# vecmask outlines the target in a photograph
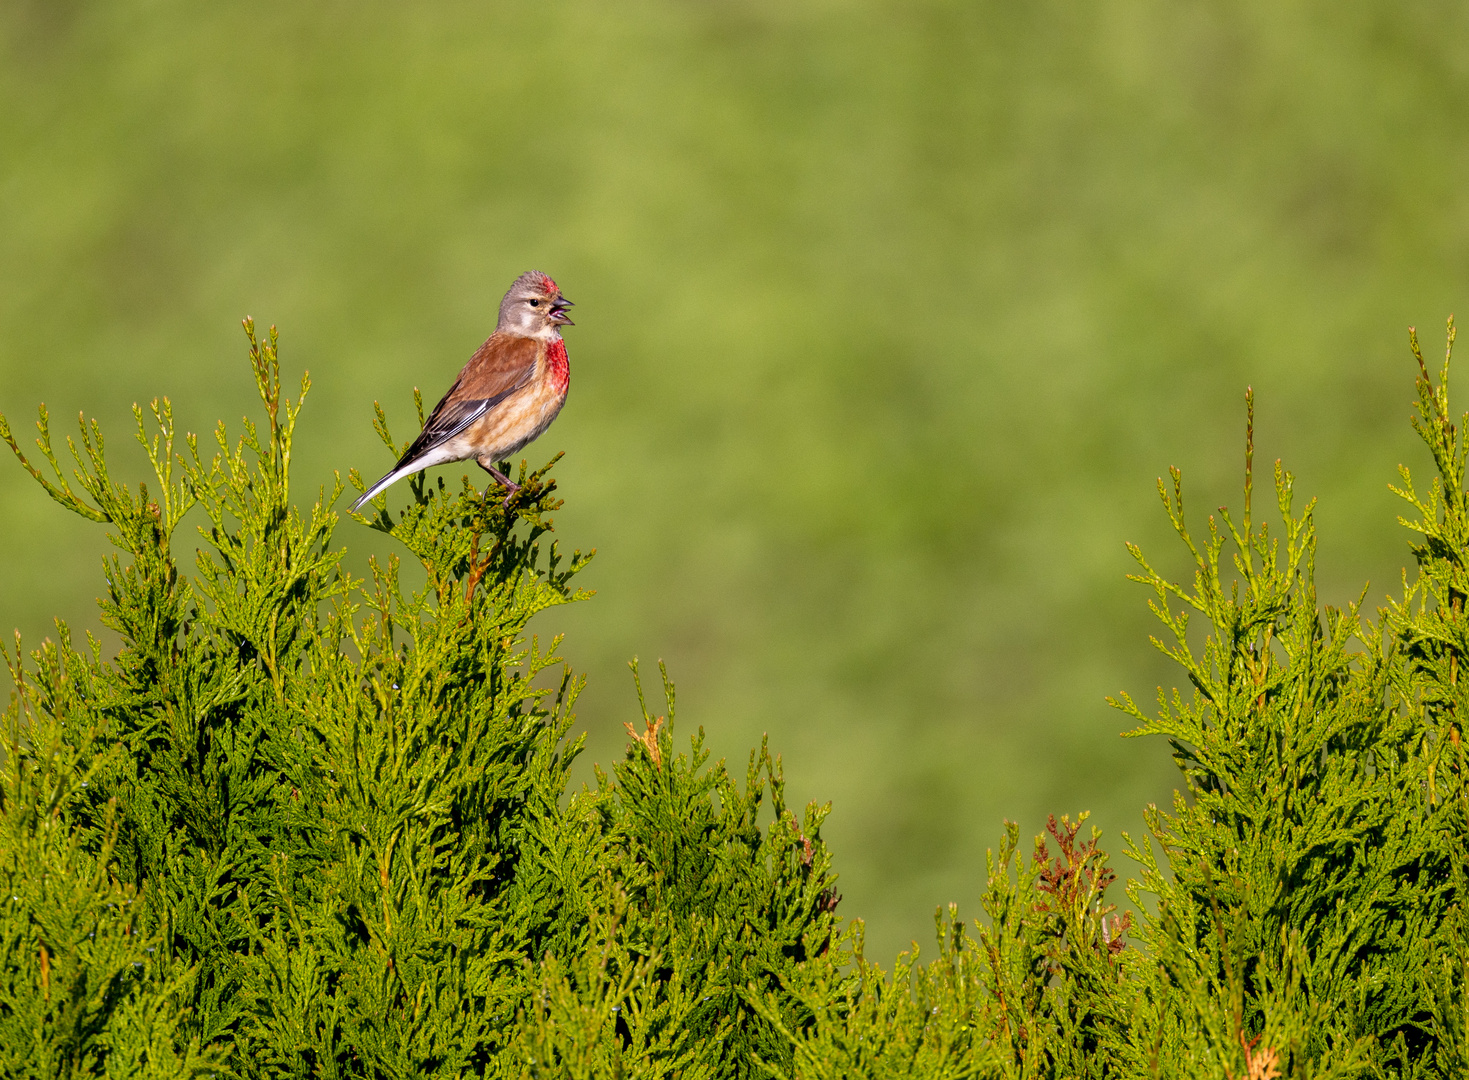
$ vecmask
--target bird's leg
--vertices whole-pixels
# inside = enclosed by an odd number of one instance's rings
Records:
[[[507,494],[502,505],[508,505],[509,501],[521,488],[513,482],[485,459],[477,459],[477,463],[495,479],[507,489]]]

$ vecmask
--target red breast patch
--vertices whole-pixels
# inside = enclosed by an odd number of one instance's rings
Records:
[[[558,337],[549,342],[546,355],[547,375],[560,392],[565,392],[569,385],[569,362],[565,342]]]

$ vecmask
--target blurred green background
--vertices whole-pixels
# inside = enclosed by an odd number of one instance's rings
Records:
[[[1283,456],[1320,503],[1322,588],[1331,601],[1393,586],[1407,551],[1388,485],[1397,462],[1423,463],[1406,422],[1412,391],[1404,328],[1416,322],[1432,348],[1469,282],[1469,8],[1445,2],[845,2],[841,0],[566,0],[532,5],[8,0],[0,9],[0,409],[24,423],[38,403],[101,416],[125,476],[129,403],[166,393],[196,431],[253,408],[238,318],[280,325],[286,368],[313,374],[296,468],[303,489],[354,466],[375,476],[388,462],[370,427],[372,401],[384,402],[399,439],[413,434],[411,387],[435,399],[490,328],[501,292],[525,268],[549,270],[577,303],[571,402],[532,458],[562,450],[563,542],[600,551],[585,579],[598,598],[540,619],[591,681],[578,714],[596,761],[619,755],[635,705],[626,659],[665,657],[678,684],[682,730],[704,725],[715,752],[739,760],[768,731],[797,801],[828,799],[845,914],[867,916],[874,957],[928,936],[936,903],[975,911],[986,848],[1009,817],[1033,834],[1048,814],[1092,808],[1112,847],[1174,783],[1166,746],[1116,738],[1125,723],[1101,698],[1126,687],[1145,701],[1172,673],[1148,647],[1150,620],[1122,541],[1137,540],[1170,572],[1186,572],[1152,488],[1169,463],[1183,466],[1195,516],[1239,495],[1245,384],[1257,387],[1260,457]],[[64,514],[14,466],[0,468],[0,621],[37,642],[54,614],[95,629],[102,531]],[[392,544],[346,520],[354,567]]]

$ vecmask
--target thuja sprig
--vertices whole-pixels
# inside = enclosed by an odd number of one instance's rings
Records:
[[[1299,515],[1293,513],[1294,478],[1277,459],[1274,468],[1274,489],[1284,537],[1272,536],[1267,522],[1256,526],[1251,513],[1254,455],[1253,392],[1246,393],[1245,511],[1238,525],[1226,507],[1208,518],[1208,539],[1199,543],[1186,525],[1181,472],[1170,468],[1171,486],[1158,481],[1159,496],[1171,524],[1192,558],[1194,569],[1192,589],[1168,580],[1155,569],[1135,544],[1127,548],[1143,572],[1128,577],[1154,590],[1148,607],[1168,631],[1168,640],[1150,638],[1155,648],[1183,667],[1195,691],[1194,703],[1186,703],[1176,691],[1171,699],[1159,688],[1158,716],[1147,716],[1125,692],[1109,702],[1141,723],[1132,734],[1162,733],[1207,755],[1205,733],[1214,724],[1238,725],[1284,685],[1281,661],[1304,654],[1316,636],[1314,578],[1315,534],[1312,499]],[[1328,612],[1330,638],[1343,641],[1355,634],[1357,607],[1344,613]],[[1188,638],[1190,612],[1204,616],[1214,629],[1199,651]],[[1231,548],[1232,580],[1226,575],[1225,546]]]
[[[49,480],[21,449],[7,419],[0,414],[0,434],[22,465],[56,503],[86,519],[119,527],[116,543],[125,550],[136,551],[144,542],[156,547],[167,542],[180,520],[199,500],[194,474],[187,472],[175,482],[174,467],[183,460],[174,451],[176,432],[170,400],[166,398],[152,400],[148,410],[153,422],[151,430],[141,406],[134,404],[135,437],[146,453],[157,484],[158,500],[154,500],[146,483],[139,483],[136,499],[126,485],[114,483],[106,466],[104,435],[97,420],[78,416],[80,446],[71,436],[65,441],[74,463],[69,480],[53,446],[49,413],[43,404],[38,411],[36,445],[55,478]]]
[[[1430,536],[1438,530],[1421,528],[1426,524],[1441,526],[1465,520],[1465,461],[1469,448],[1460,436],[1462,425],[1469,421],[1469,415],[1460,418],[1460,427],[1454,424],[1450,413],[1447,386],[1456,331],[1452,316],[1447,324],[1445,357],[1436,383],[1430,374],[1419,343],[1416,328],[1409,328],[1410,347],[1417,365],[1415,388],[1417,392],[1416,415],[1410,418],[1410,423],[1429,450],[1437,470],[1426,502],[1415,495],[1409,470],[1401,464],[1398,471],[1405,487],[1391,489],[1419,510],[1420,520],[1412,522],[1399,518],[1405,526]],[[1435,536],[1445,541],[1452,538]]]

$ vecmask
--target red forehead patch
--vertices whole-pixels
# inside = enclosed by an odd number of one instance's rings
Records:
[[[543,287],[549,292],[559,292],[559,288],[551,278],[543,273],[541,276]]]

